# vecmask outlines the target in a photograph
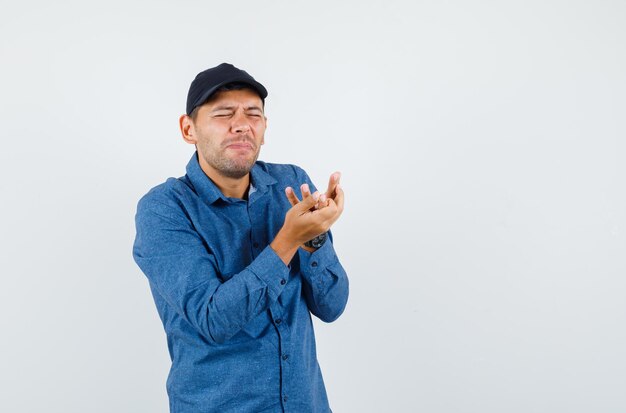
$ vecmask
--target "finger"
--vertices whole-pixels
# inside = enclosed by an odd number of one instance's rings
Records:
[[[334,196],[336,185],[339,184],[341,173],[337,171],[330,175],[328,186],[326,193],[327,198],[333,198]]]
[[[303,214],[313,208],[318,201],[320,196],[319,192],[316,191],[315,193],[308,195],[310,196],[303,197],[302,201],[293,207],[297,208],[300,213]]]
[[[293,206],[294,206],[300,202],[297,196],[291,187],[287,187],[285,190],[285,191],[287,198],[291,204]]]
[[[336,195],[334,199],[335,204],[336,203],[337,207],[340,212],[343,211],[344,205],[344,199],[345,197],[344,192],[342,186],[338,184],[336,187]]]
[[[317,203],[315,206],[315,209],[320,209],[325,207],[326,205],[327,207],[327,199],[326,194],[321,194]]]
[[[304,198],[310,195],[311,194],[309,186],[305,183],[306,184],[302,184],[300,188],[301,189],[302,197]]]
[[[310,188],[308,184],[304,183],[300,187],[303,199],[306,197],[311,195]],[[311,211],[316,210],[318,206],[317,204],[311,207]]]
[[[338,217],[338,212],[337,207],[335,203],[332,199],[328,199],[328,207],[317,210],[313,213],[318,219],[323,221],[334,222]]]
[[[330,228],[330,226],[331,226],[338,220],[342,213],[342,208],[341,210],[337,204],[336,204],[334,200],[330,199],[329,202],[329,207],[319,212],[326,211],[329,213],[325,217],[326,221]]]

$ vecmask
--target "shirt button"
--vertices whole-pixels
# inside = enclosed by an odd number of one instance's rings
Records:
[[[276,324],[280,324],[282,321],[283,320],[279,318],[275,320],[275,322]]]
[[[254,241],[253,246],[254,248],[258,248],[259,247],[259,243],[255,242]]]
[[[311,264],[312,267],[317,267],[318,265],[319,264],[315,261],[314,260]]]
[[[285,285],[286,284],[286,280],[282,279],[281,279],[280,283],[281,285]]]
[[[284,396],[283,397],[283,401],[286,402],[287,402],[288,399],[286,395]]]
[[[284,354],[282,357],[283,360],[286,360],[290,357],[286,354]]]

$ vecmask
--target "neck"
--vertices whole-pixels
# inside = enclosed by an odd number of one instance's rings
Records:
[[[200,154],[198,154],[199,163],[203,171],[215,184],[226,197],[245,199],[247,194],[248,189],[250,182],[250,173],[241,178],[235,178],[224,176],[217,170],[208,164]]]

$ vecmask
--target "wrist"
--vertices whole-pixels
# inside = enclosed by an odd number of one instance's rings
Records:
[[[327,231],[320,234],[308,241],[304,243],[304,246],[307,247],[315,249],[315,250],[323,246],[326,241],[328,237],[328,233]]]
[[[284,231],[281,229],[272,242],[270,246],[274,251],[281,259],[284,263],[287,267],[295,254],[299,246],[297,242],[292,241],[289,237],[285,235]]]
[[[303,245],[300,245],[300,248],[310,253],[316,252],[317,248],[310,247],[305,244],[301,244]]]

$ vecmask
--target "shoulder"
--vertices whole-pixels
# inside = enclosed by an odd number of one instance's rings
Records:
[[[138,217],[144,214],[157,213],[155,214],[170,216],[184,214],[185,205],[193,192],[193,189],[186,177],[176,178],[171,177],[164,182],[152,188],[143,196],[140,199],[137,206],[137,213]]]
[[[284,181],[301,180],[308,177],[307,173],[299,166],[294,164],[286,164],[272,163],[261,161],[257,161],[256,164],[262,170],[280,182]]]

